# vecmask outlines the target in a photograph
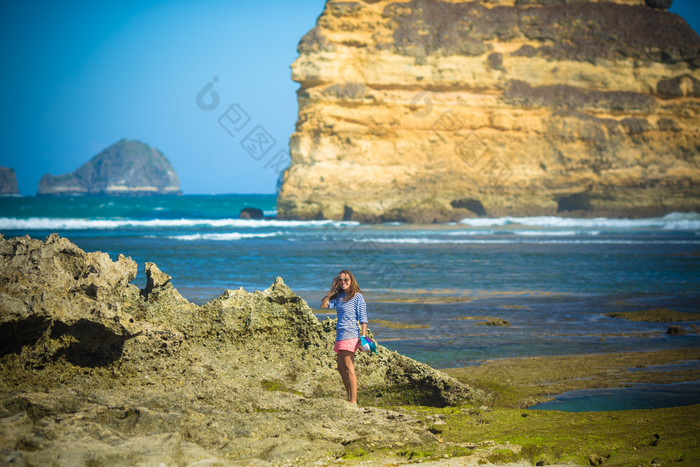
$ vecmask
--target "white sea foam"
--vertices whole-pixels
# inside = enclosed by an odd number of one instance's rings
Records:
[[[167,238],[176,240],[185,241],[211,240],[214,241],[226,241],[256,238],[266,238],[278,236],[283,234],[283,232],[262,233],[252,234],[233,232],[230,233],[201,233],[186,235],[167,236]]]
[[[700,245],[700,240],[639,240],[617,239],[577,239],[573,238],[564,240],[556,239],[518,238],[506,239],[445,239],[414,237],[402,237],[398,238],[382,237],[374,238],[361,238],[353,239],[354,242],[361,243],[383,243],[406,244],[618,244],[637,245],[660,244],[687,244]]]
[[[501,239],[438,239],[434,238],[412,237],[391,238],[387,237],[377,237],[375,238],[361,238],[353,239],[354,242],[363,243],[386,243],[409,244],[455,244],[478,243],[513,243],[513,240]]]
[[[592,236],[599,235],[601,231],[591,231],[581,230],[577,231],[569,230],[516,230],[512,233],[516,235],[527,236],[570,236],[583,235]]]
[[[464,236],[487,235],[491,235],[497,232],[493,230],[483,230],[462,230],[458,231],[438,232],[433,233],[439,235],[456,236]]]
[[[0,229],[5,230],[88,230],[92,229],[105,230],[110,230],[122,228],[176,228],[199,227],[221,227],[256,228],[275,227],[284,228],[325,227],[343,227],[358,226],[359,222],[349,221],[335,221],[329,220],[307,221],[283,220],[213,219],[156,219],[146,220],[124,219],[109,219],[105,220],[95,219],[59,218],[36,217],[30,218],[15,218],[1,217],[0,222]]]
[[[0,230],[111,230],[123,228],[190,228],[194,227],[231,228],[343,228],[360,226],[356,221],[311,220],[309,221],[269,219],[265,220],[241,219],[151,219],[147,220],[127,219],[95,219],[39,217],[25,218],[0,217]],[[461,225],[478,228],[483,227],[525,227],[512,232],[518,235],[572,235],[573,228],[577,230],[574,234],[597,235],[601,229],[610,230],[635,230],[644,229],[665,230],[700,231],[700,213],[672,213],[661,218],[633,219],[595,218],[589,219],[544,216],[536,217],[469,218],[459,221]],[[430,234],[441,235],[486,235],[508,232],[502,229],[494,230],[481,229],[473,230],[464,230],[456,231],[431,231]],[[539,229],[526,234],[528,227]]]
[[[672,213],[660,218],[633,219],[621,218],[573,218],[549,216],[527,217],[476,218],[466,218],[461,220],[460,224],[476,227],[490,227],[512,225],[546,228],[590,228],[625,229],[639,229],[648,228],[674,230],[700,230],[700,213]]]

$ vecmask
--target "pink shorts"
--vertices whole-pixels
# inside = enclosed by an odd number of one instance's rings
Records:
[[[356,352],[360,345],[360,338],[353,338],[337,341],[335,343],[333,350],[338,353],[343,350],[347,351]]]

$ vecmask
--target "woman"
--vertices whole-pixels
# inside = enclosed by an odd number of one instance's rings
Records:
[[[334,278],[331,289],[323,298],[321,302],[321,308],[326,309],[330,307],[335,308],[337,312],[336,339],[334,349],[337,354],[337,368],[340,374],[347,392],[349,403],[357,404],[357,380],[354,367],[354,361],[355,353],[360,345],[360,336],[366,336],[367,322],[366,304],[362,293],[352,273],[347,270],[343,270]],[[358,322],[359,322],[362,330],[358,332]]]

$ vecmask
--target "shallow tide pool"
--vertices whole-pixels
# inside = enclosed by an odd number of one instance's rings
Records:
[[[653,409],[692,405],[700,403],[700,381],[667,384],[639,384],[623,388],[593,389],[572,391],[558,395],[554,400],[528,407],[533,410],[554,410],[572,412],[623,410]]]

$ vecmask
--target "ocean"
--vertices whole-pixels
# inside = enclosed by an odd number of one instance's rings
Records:
[[[369,325],[382,345],[439,368],[473,365],[494,358],[597,353],[695,347],[700,346],[699,322],[678,323],[691,332],[678,337],[665,334],[669,323],[644,323],[606,317],[607,312],[644,310],[663,307],[682,312],[700,312],[700,213],[675,213],[652,219],[581,219],[561,217],[515,217],[466,219],[456,223],[432,225],[385,224],[369,225],[348,221],[276,221],[275,195],[188,195],[176,197],[117,198],[113,197],[0,197],[0,232],[7,237],[26,235],[41,239],[56,231],[87,251],[105,251],[115,260],[120,252],[139,263],[139,274],[133,283],[144,288],[143,262],[151,261],[172,277],[172,284],[189,300],[200,304],[220,295],[226,289],[264,290],[279,276],[316,310],[334,275],[342,269],[352,270],[365,294],[370,318],[403,324],[397,327],[379,323]],[[247,206],[263,210],[266,220],[241,220],[238,213]],[[501,318],[511,326],[483,326],[476,317]]]

